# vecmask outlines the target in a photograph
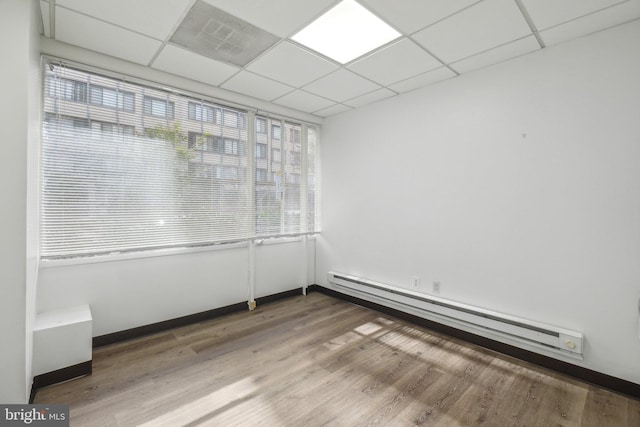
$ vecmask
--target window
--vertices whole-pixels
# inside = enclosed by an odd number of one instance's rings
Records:
[[[272,151],[272,163],[280,163],[281,161],[281,154],[280,149],[276,148],[273,148]]]
[[[54,98],[59,98],[65,100],[86,103],[87,99],[87,83],[66,78],[61,78],[52,74],[47,80],[46,89],[47,96]]]
[[[257,143],[256,144],[256,158],[259,159],[266,159],[267,156],[268,146],[267,144]]]
[[[276,140],[280,140],[281,138],[281,127],[278,125],[272,125],[272,138]]]
[[[309,206],[315,210],[319,205],[316,200],[317,194],[315,185],[302,187],[302,177],[308,175],[312,182],[316,182],[316,175],[315,154],[307,153],[308,160],[303,171],[302,158],[302,134],[310,135],[316,130],[312,127],[268,118],[263,118],[267,123],[267,129],[271,129],[271,138],[267,142],[264,149],[256,145],[256,157],[260,158],[258,150],[271,154],[271,162],[257,162],[259,168],[264,168],[264,172],[260,169],[256,170],[255,200],[256,210],[256,216],[255,227],[257,235],[292,234],[302,231],[316,230],[319,224],[316,220],[318,214],[308,215]],[[256,141],[259,135],[259,129],[256,125]],[[315,144],[315,132],[314,137],[309,139]],[[282,149],[285,149],[286,156],[282,156]],[[313,202],[309,203],[309,198],[314,198]],[[281,128],[285,130],[284,134],[281,133]],[[284,135],[284,141],[280,139]]]
[[[222,153],[222,138],[216,135],[204,135],[200,133],[194,132],[188,132],[188,148],[192,149],[218,153]]]
[[[300,165],[301,163],[301,154],[302,153],[293,151],[291,152],[290,153],[290,164],[293,165]]]
[[[267,132],[267,130],[266,119],[257,118],[256,121],[256,133],[262,134],[266,134]]]
[[[193,102],[189,102],[188,107],[188,119],[193,120],[206,122],[213,123],[217,123],[217,115],[218,109],[212,106],[200,104]]]
[[[174,102],[166,100],[155,98],[148,96],[144,96],[143,104],[143,108],[144,114],[157,117],[165,118],[169,120],[174,120]]]
[[[266,182],[268,176],[267,169],[261,168],[257,168],[256,171],[256,181],[259,182]]]
[[[291,173],[287,175],[287,183],[294,184],[300,184],[300,174],[295,173]]]
[[[239,141],[232,139],[225,138],[224,141],[224,152],[225,154],[234,155],[238,155],[240,154],[239,145]]]
[[[108,134],[115,135],[124,135],[133,136],[135,132],[135,128],[130,125],[120,125],[113,123],[93,121],[91,123],[92,130],[93,129],[104,135]]]
[[[222,171],[223,175],[223,179],[232,180],[237,180],[239,177],[239,172],[237,167],[228,166],[224,166]]]
[[[314,127],[260,117],[263,122],[253,135],[247,134],[246,123],[254,114],[225,106],[218,106],[162,89],[139,85],[44,61],[45,78],[42,126],[40,228],[40,253],[44,259],[67,258],[218,244],[241,241],[258,236],[276,236],[318,231],[318,227],[305,221],[309,206],[318,207],[314,186],[313,202],[305,195],[302,183],[315,183],[317,174],[309,177],[300,165],[293,165],[290,156],[281,156],[281,148],[286,154],[293,150],[290,127],[300,130],[302,145]],[[257,142],[257,130],[274,130],[274,125],[281,127],[283,140],[272,139],[273,132],[260,133],[263,142]],[[133,108],[137,99],[142,108]],[[83,98],[86,104],[77,108]],[[257,162],[248,157],[255,154]]]
[[[131,112],[133,112],[135,108],[135,94],[128,92],[122,92],[115,89],[91,85],[90,88],[90,103],[96,105]]]
[[[224,126],[235,128],[238,128],[240,123],[238,118],[238,114],[235,112],[227,110],[224,110],[223,114]]]

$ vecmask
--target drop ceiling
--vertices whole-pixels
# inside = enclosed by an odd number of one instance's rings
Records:
[[[343,65],[292,41],[292,36],[337,4],[337,0],[40,0],[44,36],[63,42],[178,75],[224,89],[323,117],[338,114],[498,63],[576,38],[640,18],[640,0],[357,0],[360,4],[397,30],[402,36]]]

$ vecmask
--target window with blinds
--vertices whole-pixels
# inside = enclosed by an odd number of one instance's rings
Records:
[[[46,259],[64,258],[167,248],[202,246],[242,241],[256,237],[273,237],[317,232],[319,228],[316,154],[317,130],[309,125],[259,116],[220,104],[85,71],[49,61],[45,66],[42,156],[41,227],[41,256]],[[248,132],[247,122],[255,119],[254,132]]]

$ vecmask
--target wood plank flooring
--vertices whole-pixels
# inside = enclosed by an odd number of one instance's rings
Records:
[[[370,310],[318,293],[265,304],[252,312],[243,312],[125,342],[99,348],[94,351],[93,375],[39,390],[34,403],[69,403],[72,426],[409,426],[640,426],[640,401],[601,389]]]

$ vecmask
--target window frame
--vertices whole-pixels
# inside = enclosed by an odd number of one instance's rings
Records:
[[[108,86],[59,77],[51,80],[52,84],[64,78],[64,88],[59,86],[53,89],[56,98],[65,97],[66,101],[86,104],[91,106],[135,113],[141,117],[147,116],[174,121],[179,118],[177,101],[145,93],[145,83],[132,83],[142,88],[141,92],[122,91]],[[227,136],[207,135],[205,144],[199,150],[234,157],[245,157],[250,153],[260,159],[266,159],[271,163],[271,152],[261,144],[256,142],[255,134],[246,141],[241,138],[234,138]],[[269,170],[254,163],[250,172],[240,164],[204,165],[207,169],[202,175],[227,181],[236,186],[232,182],[251,177],[252,184],[269,182]],[[253,120],[254,114],[239,114],[235,111],[235,118],[229,124],[229,112],[232,116],[234,111],[222,106],[218,107],[190,100],[189,105],[199,106],[201,110],[200,117],[213,120],[196,120],[240,130],[246,130],[249,119]],[[114,257],[144,257],[155,256],[156,248],[141,247],[123,253],[119,251],[102,253],[72,254],[59,257],[51,255],[42,259],[47,262],[87,262],[110,260]],[[146,130],[144,120],[134,128],[126,123],[116,123],[72,117],[74,127],[91,129],[94,123],[100,123],[100,133],[104,135],[120,133],[131,136],[132,130]],[[115,93],[115,106],[104,104],[105,90]],[[161,249],[163,251],[193,251],[194,247],[187,245]],[[80,72],[102,76],[94,70],[84,69],[79,65],[72,65]],[[225,245],[235,245],[258,237],[250,236],[239,241],[222,242]],[[196,250],[220,249],[219,244],[214,242]],[[49,85],[43,85],[42,89],[46,97],[52,90]],[[295,235],[316,234],[319,228],[310,232],[304,231],[296,232]],[[268,131],[276,132],[275,128],[270,128],[266,125],[261,133],[268,135]],[[162,92],[165,88],[150,86],[153,92]],[[220,147],[219,153],[215,148],[216,136]],[[135,137],[141,136],[144,132],[135,131]],[[279,136],[282,137],[282,129],[277,126]],[[286,160],[281,155],[278,163]],[[296,119],[287,119],[296,122],[303,122]],[[44,127],[45,118],[43,113],[42,123]],[[176,92],[181,96],[191,96]],[[258,128],[250,127],[255,132]],[[132,103],[134,108],[128,108]],[[153,127],[152,121],[149,128]]]
[[[167,99],[163,99],[144,94],[143,99],[143,115],[169,120],[175,120],[175,103]],[[154,104],[160,105],[164,104],[165,111],[164,114],[154,114]]]

